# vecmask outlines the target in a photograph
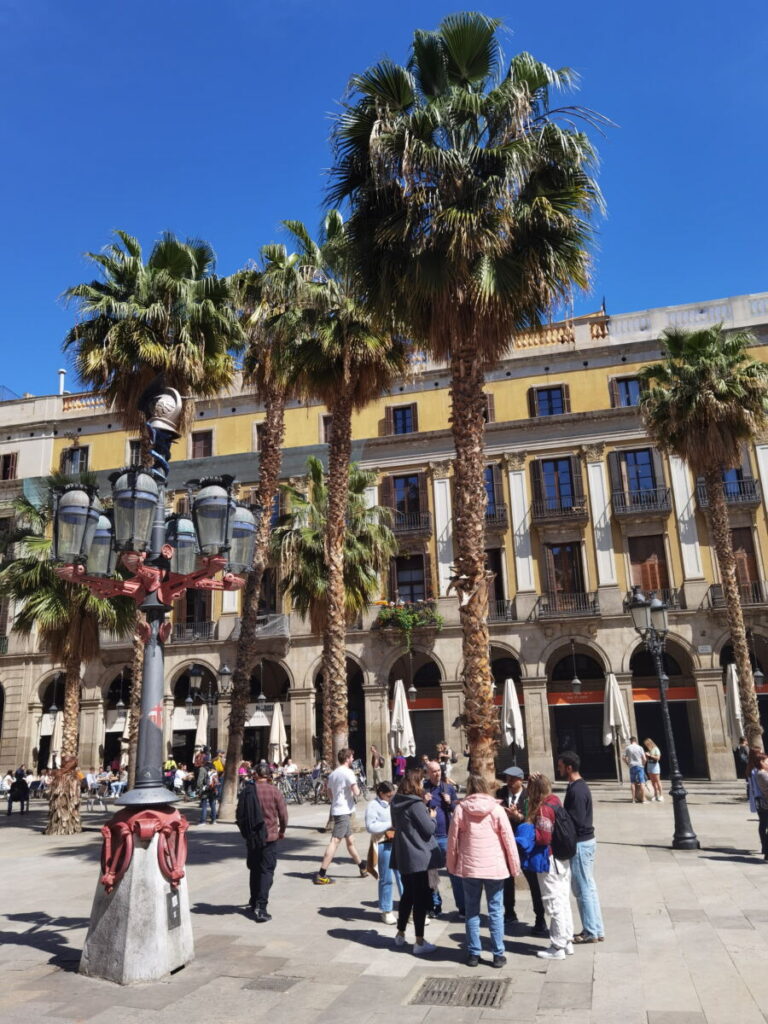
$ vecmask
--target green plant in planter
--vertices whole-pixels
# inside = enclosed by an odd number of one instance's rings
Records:
[[[415,629],[426,627],[431,628],[438,632],[442,629],[444,618],[436,611],[436,602],[432,600],[411,603],[407,602],[388,603],[382,607],[372,628],[399,630],[402,634],[407,654],[412,650],[413,633]]]

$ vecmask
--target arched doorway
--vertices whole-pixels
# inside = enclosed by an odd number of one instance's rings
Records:
[[[365,704],[363,685],[363,672],[359,665],[352,658],[346,658],[349,746],[355,751],[355,757],[361,759],[365,765],[367,748],[366,733]],[[323,675],[319,672],[315,678],[315,733],[313,743],[318,759],[321,755],[323,728],[323,710],[322,697]]]
[[[261,660],[251,674],[249,700],[243,740],[243,759],[255,764],[269,756],[269,734],[275,704],[280,703],[285,724],[289,750],[291,738],[290,725],[290,706],[288,698],[290,683],[286,669],[279,663],[266,658]]]
[[[573,750],[579,754],[582,762],[581,770],[587,778],[616,778],[615,749],[603,745],[603,710],[605,686],[605,669],[590,649],[575,642],[573,648],[560,649],[552,659],[548,685],[553,758],[553,771],[556,771],[557,755],[564,750]],[[576,677],[581,683],[581,690],[574,690],[573,681]]]
[[[407,692],[412,683],[417,693],[415,700],[409,700],[409,707],[416,748],[416,758],[414,765],[425,753],[431,758],[435,756],[438,743],[445,739],[445,732],[440,669],[434,660],[425,652],[414,650],[410,655],[404,654],[395,661],[389,673],[389,692],[390,708],[393,697],[394,684],[399,679],[403,680]]]
[[[190,672],[194,663],[190,663],[176,679],[173,690],[174,703],[171,736],[171,750],[173,759],[179,764],[192,765],[196,751],[208,745],[215,752],[218,742],[218,733],[215,720],[216,709],[214,705],[209,714],[201,713],[201,701],[193,696]],[[216,677],[206,666],[200,666],[202,673],[199,687],[216,693],[218,686]]]
[[[47,768],[55,768],[60,766],[60,760],[65,687],[65,673],[58,673],[47,682],[42,692],[41,701],[43,710],[38,744],[36,750],[36,765],[38,773]]]
[[[506,679],[513,679],[522,716],[524,701],[521,666],[517,658],[504,649],[491,645],[490,650],[491,668],[495,689],[495,702],[499,707],[500,715],[503,701]],[[499,771],[514,764],[522,768],[527,772],[528,766],[528,758],[527,743],[520,749],[514,744],[506,748],[502,737],[500,741],[499,752],[497,759],[497,767]]]
[[[663,656],[664,670],[669,679],[667,699],[678,762],[682,774],[687,777],[706,777],[707,772],[703,732],[691,661],[684,648],[668,639]],[[659,693],[659,688],[654,659],[644,647],[638,646],[632,654],[630,664],[638,741],[642,745],[646,738],[652,738],[661,750],[661,770],[663,775],[670,772]]]
[[[102,754],[102,763],[107,766],[120,765],[124,751],[127,752],[130,696],[132,673],[132,666],[124,666],[112,680],[108,688],[104,702],[104,718],[105,730]]]

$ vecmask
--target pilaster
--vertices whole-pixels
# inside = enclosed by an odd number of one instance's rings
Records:
[[[695,673],[695,680],[704,741],[702,745],[706,758],[708,775],[711,781],[733,780],[735,772],[734,760],[728,732],[722,674],[720,668],[709,670],[700,670]]]
[[[529,768],[529,772],[541,772],[551,777],[553,770],[553,757],[550,716],[547,698],[547,677],[536,677],[523,680],[524,705],[523,709]]]
[[[530,517],[525,468],[525,452],[506,454],[502,461],[507,471],[510,496],[510,516],[513,538],[517,587],[518,617],[520,617],[520,594],[535,595],[533,558],[530,529]]]
[[[79,762],[82,767],[103,767],[102,763],[105,739],[105,725],[103,701],[100,696],[96,698],[81,698],[80,707],[79,736]]]
[[[313,748],[312,740],[315,730],[315,690],[311,687],[306,688],[293,688],[289,690],[291,729],[290,754],[294,762],[302,767],[314,767],[315,761],[315,752]]]
[[[454,560],[453,536],[452,499],[449,474],[450,462],[429,463],[430,476],[432,480],[434,513],[435,539],[437,558],[438,596],[445,596],[450,582],[451,570]]]
[[[446,741],[451,748],[460,755],[464,748],[465,740],[465,734],[461,727],[454,724],[459,716],[463,713],[464,705],[464,697],[463,684],[461,680],[447,680],[440,683],[442,698],[443,722],[443,731]]]

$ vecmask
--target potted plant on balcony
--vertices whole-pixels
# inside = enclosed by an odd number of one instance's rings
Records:
[[[398,601],[394,602],[380,602],[380,611],[371,628],[383,631],[384,636],[392,637],[393,642],[405,644],[406,654],[412,650],[414,633],[417,632],[426,638],[442,630],[443,618],[437,611],[436,601],[432,598],[423,601],[413,602]]]

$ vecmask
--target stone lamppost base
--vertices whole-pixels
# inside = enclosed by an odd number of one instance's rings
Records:
[[[80,973],[124,985],[156,981],[189,963],[195,957],[186,878],[182,878],[175,889],[161,873],[158,862],[158,845],[160,838],[157,833],[147,842],[136,841],[128,870],[109,894],[98,884],[92,910],[90,924],[80,964]]]

